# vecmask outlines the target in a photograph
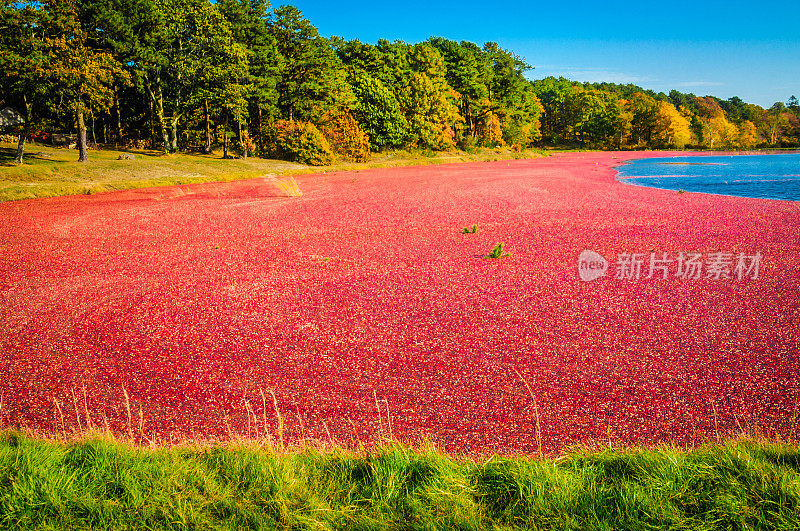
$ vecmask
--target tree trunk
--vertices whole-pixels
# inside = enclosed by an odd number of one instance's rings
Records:
[[[78,137],[77,141],[79,152],[79,162],[87,162],[88,160],[87,133],[84,118],[84,112],[78,112],[77,115]]]
[[[121,118],[121,114],[118,95],[116,87],[115,85],[113,92],[114,101],[114,105],[116,112],[116,138],[118,146],[123,144],[122,133]]]
[[[258,128],[257,132],[258,144],[258,157],[264,157],[263,134],[262,111],[260,104],[258,105]]]
[[[203,148],[203,153],[208,154],[213,153],[211,148],[212,144],[210,124],[209,110],[207,97],[204,101],[204,115],[205,137],[205,144]]]
[[[169,136],[169,151],[174,153],[178,151],[178,124],[179,116],[177,115],[170,119]]]
[[[245,144],[242,132],[242,126],[241,121],[237,120],[238,128],[238,139],[241,151],[242,158],[247,158],[247,148]]]
[[[164,113],[163,94],[159,74],[154,74],[154,79],[150,80],[150,76],[145,75],[145,85],[152,101],[155,114],[160,131],[161,137],[163,140],[163,152],[166,153],[169,151],[170,142],[169,133],[166,126]]]
[[[91,116],[91,121],[92,119],[91,126],[92,138],[93,142],[93,146],[96,150],[97,144],[96,135],[95,130],[96,132],[96,122],[94,113],[92,111]]]
[[[27,97],[23,95],[23,100],[26,110],[25,123],[23,124],[23,128],[19,138],[15,161],[16,164],[22,164],[23,162],[24,152],[26,140],[31,128],[32,110],[32,105],[27,101]]]
[[[767,121],[768,127],[768,131],[770,139],[770,145],[774,146],[777,141],[778,132],[779,128],[779,122],[776,117],[773,122]]]
[[[28,123],[27,122],[23,125],[23,129],[19,137],[15,161],[16,164],[22,164],[24,155],[25,144],[29,129]]]
[[[228,158],[228,137],[227,133],[228,119],[228,114],[226,109],[225,114],[225,119],[223,125],[223,158],[226,159]]]
[[[154,112],[152,99],[149,99],[149,133],[148,144],[151,149],[155,149],[154,136],[155,138],[154,129],[154,122],[153,120]]]

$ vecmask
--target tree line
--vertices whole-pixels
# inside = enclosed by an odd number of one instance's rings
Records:
[[[367,161],[373,152],[401,147],[429,151],[506,145],[518,150],[534,146],[569,146],[605,149],[790,147],[800,145],[800,107],[795,97],[766,109],[734,97],[727,100],[678,92],[658,93],[633,85],[581,83],[554,77],[531,81],[524,76],[532,66],[495,43],[476,44],[435,37],[418,44],[380,40],[375,45],[334,37],[326,40],[295,6],[272,8],[266,0],[59,0],[21,2],[0,0],[0,100],[23,115],[16,160],[21,163],[27,139],[45,140],[52,132],[75,133],[80,160],[86,160],[90,142],[171,151],[223,149],[223,155],[275,157],[313,164],[326,164],[335,159]]]

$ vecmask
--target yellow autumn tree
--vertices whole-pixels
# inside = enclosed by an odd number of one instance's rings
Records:
[[[735,125],[731,123],[723,116],[716,116],[709,119],[701,119],[702,128],[703,144],[709,149],[728,147],[733,147],[738,136],[738,131]]]
[[[691,135],[690,122],[672,103],[664,101],[660,101],[657,106],[656,119],[653,135],[653,140],[657,145],[668,146],[674,146],[678,148],[682,148],[691,140]]]
[[[717,138],[717,144],[719,147],[732,148],[738,147],[739,131],[736,125],[728,120],[724,115],[711,120],[709,127],[712,131],[712,135]]]
[[[494,112],[488,110],[480,116],[473,119],[474,123],[475,136],[479,143],[489,146],[504,145],[502,126],[499,117]],[[490,108],[491,102],[487,99],[482,102],[487,109]]]
[[[695,99],[699,119],[702,127],[702,141],[705,146],[710,149],[721,148],[733,148],[738,146],[739,138],[739,131],[735,124],[731,123],[727,118],[723,110],[714,98],[708,97],[704,97]]]
[[[755,147],[758,142],[758,136],[757,129],[753,122],[746,120],[740,124],[739,131],[739,136],[738,143],[741,148],[748,149]]]

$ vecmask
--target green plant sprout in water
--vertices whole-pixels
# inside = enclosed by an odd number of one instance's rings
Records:
[[[463,234],[475,234],[477,231],[477,226],[478,225],[474,224],[471,228],[467,227],[468,228],[463,228],[461,232]]]
[[[496,259],[505,257],[510,256],[510,253],[503,251],[503,245],[505,245],[501,242],[494,247],[490,253],[484,256],[484,258]]]
[[[680,188],[677,191],[678,194],[682,194],[686,191]]]

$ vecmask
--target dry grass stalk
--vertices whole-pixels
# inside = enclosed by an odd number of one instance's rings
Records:
[[[83,391],[84,411],[86,418],[86,423],[87,427],[90,431],[94,430],[94,426],[89,413],[88,404],[88,400],[87,391],[84,385],[82,389]]]
[[[302,195],[302,193],[296,180],[292,177],[285,177],[281,179],[274,176],[267,176],[264,178],[271,181],[288,197],[298,197]]]
[[[739,420],[739,415],[735,414],[734,415],[734,419],[736,423],[740,433],[742,434],[746,433],[745,430]]]
[[[284,447],[284,432],[283,419],[281,415],[279,410],[276,396],[273,390],[271,388],[269,391],[272,397],[274,409],[276,413],[278,426],[278,433],[279,441],[281,449],[285,448]]]
[[[144,422],[143,412],[141,406],[139,408],[139,435],[141,440],[147,441],[150,447],[153,448],[156,446],[156,442],[150,438],[146,437],[143,430]]]
[[[326,433],[328,437],[329,444],[333,445],[333,439],[330,431],[329,430],[327,423],[323,419],[323,425],[325,429]]]
[[[263,389],[259,389],[262,399],[262,406],[263,424],[265,432],[265,437],[268,437],[267,419],[266,410],[267,410],[265,393],[264,393]]]
[[[247,434],[248,438],[251,438],[251,419],[249,407],[247,400],[243,400],[243,404],[245,409],[247,420]]]
[[[78,424],[78,428],[79,432],[83,432],[83,429],[81,421],[79,412],[77,399],[74,388],[71,391],[76,419]]]
[[[61,428],[62,434],[66,435],[65,422],[65,418],[62,409],[58,400],[54,397],[53,400],[60,417]]]
[[[389,433],[390,438],[394,439],[393,433],[389,408],[388,399],[383,399],[386,408],[387,418],[388,427]]]
[[[377,410],[378,416],[380,434],[382,435],[384,432],[382,418],[382,414],[381,410],[377,396],[376,390],[373,389],[373,393],[375,404]]]
[[[533,401],[536,424],[536,430],[537,448],[538,454],[540,458],[543,456],[542,451],[542,445],[541,432],[540,419],[538,407],[538,403],[534,394],[529,384],[515,368],[514,371],[523,383],[527,389]]]
[[[103,416],[104,432],[105,436],[111,439],[112,440],[116,440],[115,436],[110,427],[110,425],[107,417],[104,410]]]
[[[248,422],[248,437],[252,437],[251,430],[251,415],[252,417],[255,435],[255,438],[258,439],[259,434],[258,423],[256,415],[253,409],[248,401],[244,399],[244,405],[246,410]]]

